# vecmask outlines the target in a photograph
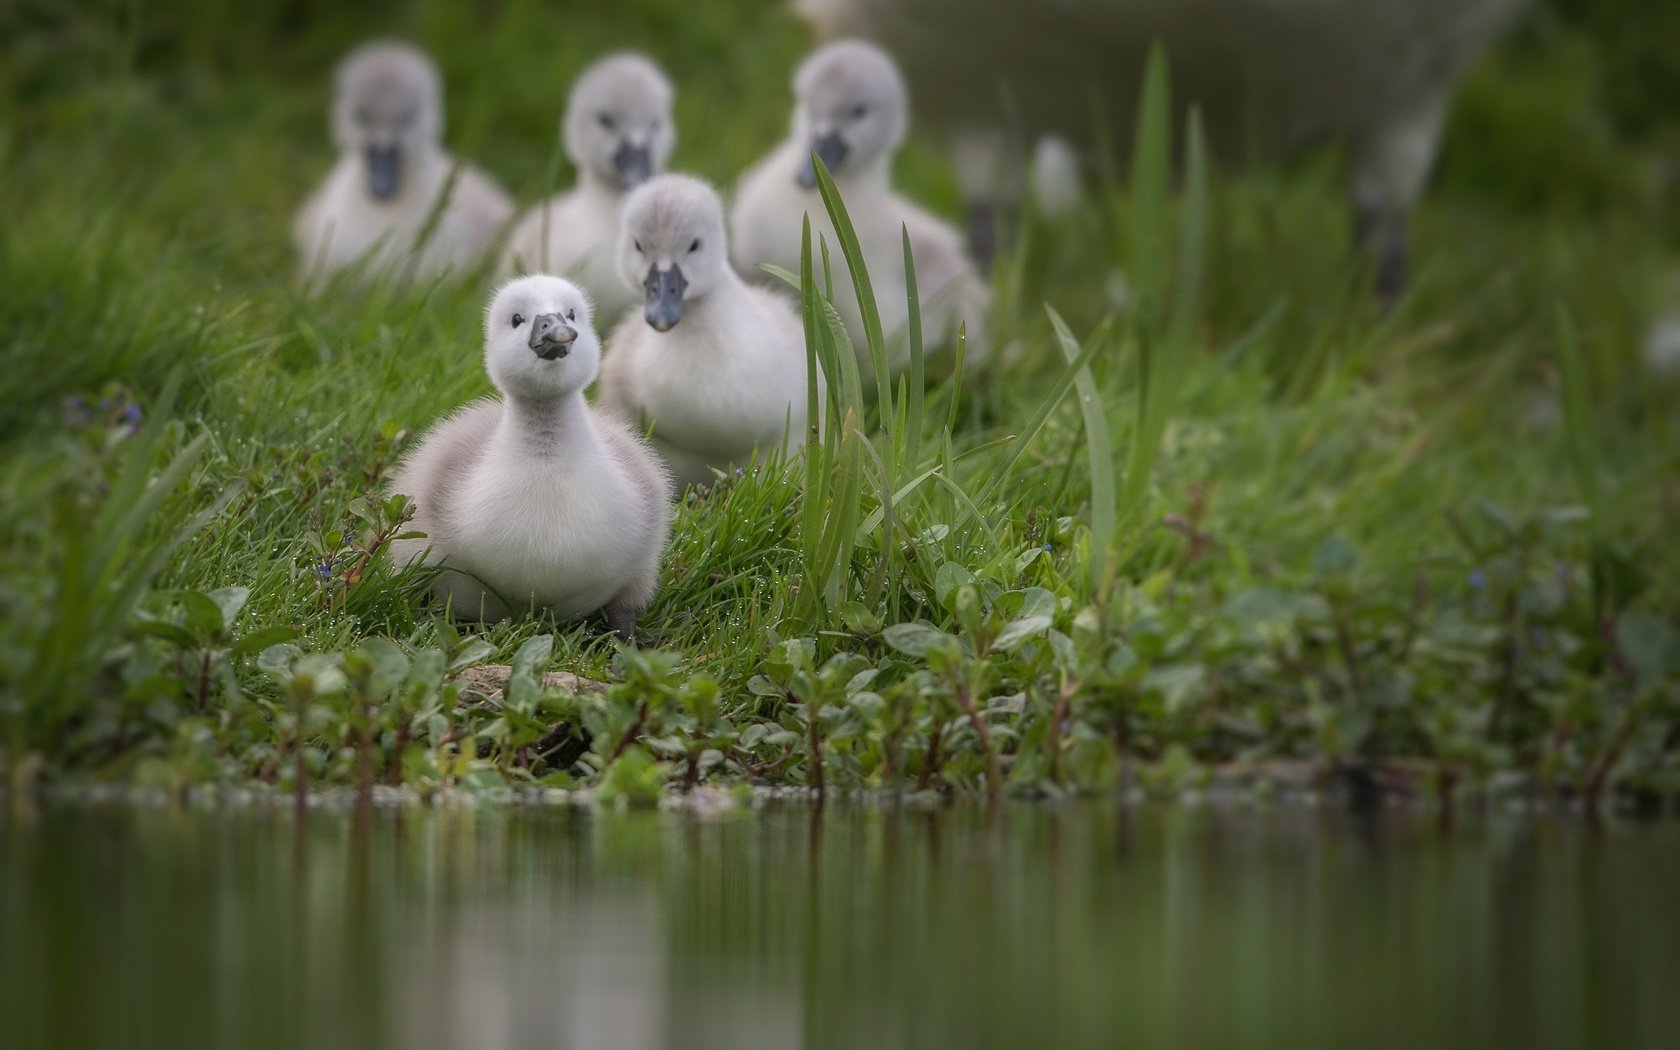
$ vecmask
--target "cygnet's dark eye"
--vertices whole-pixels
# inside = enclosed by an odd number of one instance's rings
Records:
[[[691,253],[698,251],[701,247],[701,239],[695,238],[689,247],[688,251]]]
[[[523,324],[525,320],[521,314],[516,313],[512,315],[511,322],[513,327],[518,327]]]
[[[608,131],[612,131],[615,127],[615,122],[613,117],[605,112],[599,113],[597,119],[600,127]]]
[[[866,116],[868,112],[868,106],[859,103],[852,111],[850,115],[852,120],[859,120]]]
[[[639,239],[633,239],[633,243],[635,250],[639,253],[643,253],[643,248],[640,243]]]
[[[576,319],[575,309],[568,309],[567,314],[567,319],[571,321],[575,321]]]

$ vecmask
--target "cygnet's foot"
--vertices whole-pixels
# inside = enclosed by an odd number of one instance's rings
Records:
[[[1406,290],[1409,280],[1409,258],[1408,237],[1403,226],[1380,240],[1376,247],[1376,268],[1373,286],[1373,293],[1379,305],[1385,310],[1392,308]]]
[[[1406,289],[1409,279],[1409,233],[1407,217],[1383,214],[1373,209],[1356,207],[1354,217],[1354,239],[1356,248],[1370,257],[1374,267],[1372,292],[1379,306],[1385,310],[1393,307]]]
[[[967,209],[967,228],[969,249],[972,259],[982,275],[989,275],[997,252],[998,232],[998,219],[995,206],[991,202],[979,201],[970,204]]]
[[[618,605],[608,605],[604,611],[607,622],[617,638],[625,643],[633,643],[637,616],[635,611],[626,606]]]

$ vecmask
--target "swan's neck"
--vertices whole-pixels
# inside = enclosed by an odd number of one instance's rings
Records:
[[[592,168],[582,167],[578,171],[577,188],[583,193],[603,200],[615,202],[624,196],[626,192],[616,180],[606,178]]]
[[[854,168],[845,168],[835,179],[836,186],[839,190],[843,199],[849,204],[854,197],[885,197],[891,190],[891,172],[890,157],[883,155],[871,159]]]
[[[599,438],[591,424],[583,393],[579,392],[551,397],[505,396],[502,417],[495,440],[498,450],[520,456],[539,457],[561,456],[571,459],[593,455],[599,451]]]

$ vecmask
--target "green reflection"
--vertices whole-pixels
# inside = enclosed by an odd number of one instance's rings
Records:
[[[704,817],[684,813],[466,807],[351,815],[313,811],[300,826],[289,811],[76,810],[0,817],[0,1000],[7,1046],[703,1047],[1154,1046],[1672,1046],[1680,919],[1674,900],[1680,833],[1675,827],[1486,819],[1443,831],[1432,820],[1388,814],[1366,823],[1320,811],[1185,808],[813,809],[771,806]]]

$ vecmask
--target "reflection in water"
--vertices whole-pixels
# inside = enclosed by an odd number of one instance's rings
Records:
[[[1429,818],[1387,814],[1363,823],[1319,810],[1082,807],[923,810],[785,807],[710,815],[464,807],[348,815],[271,811],[66,810],[0,817],[0,1015],[6,1047],[686,1047],[1177,1046],[1672,1046],[1680,1008],[1671,992],[1680,964],[1680,829],[1662,823],[1606,827],[1521,819],[1464,821],[1445,834]]]

